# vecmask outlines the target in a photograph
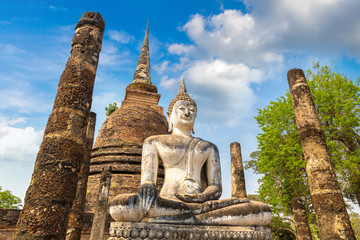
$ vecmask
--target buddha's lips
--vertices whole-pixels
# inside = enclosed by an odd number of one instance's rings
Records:
[[[182,117],[181,115],[181,119],[186,120],[191,120],[191,118],[192,117],[188,116],[183,115]]]

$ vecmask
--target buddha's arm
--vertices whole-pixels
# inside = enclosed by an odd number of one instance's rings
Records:
[[[153,140],[145,139],[143,146],[142,154],[141,175],[141,185],[139,188],[139,196],[140,204],[145,214],[147,214],[155,200],[156,194],[156,186],[155,188],[156,183],[158,168],[158,163],[159,163],[155,141]]]
[[[149,140],[149,138],[144,141],[142,152],[141,174],[141,184],[149,183],[155,185],[156,183],[158,169],[159,159],[157,152],[156,143],[154,139],[150,138]]]
[[[213,147],[210,152],[209,156],[205,164],[207,164],[206,168],[206,172],[208,183],[208,187],[204,190],[203,194],[206,199],[209,200],[213,200],[217,199],[221,196],[222,190],[221,173],[220,160],[219,153],[217,148],[214,144]]]

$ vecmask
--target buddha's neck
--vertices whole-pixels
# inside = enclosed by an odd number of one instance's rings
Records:
[[[191,130],[186,130],[182,129],[174,128],[172,134],[177,135],[181,135],[189,137],[192,137],[192,133]]]

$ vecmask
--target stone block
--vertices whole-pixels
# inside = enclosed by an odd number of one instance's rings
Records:
[[[231,226],[226,226],[188,225],[162,224],[142,223],[120,222],[112,222],[110,225],[110,236],[109,240],[138,239],[136,240],[145,239],[166,239],[197,240],[209,240],[229,239],[263,240],[272,239],[271,229],[267,227]]]

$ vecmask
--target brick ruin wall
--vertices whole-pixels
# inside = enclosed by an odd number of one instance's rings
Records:
[[[18,220],[20,213],[21,209],[0,209],[0,240],[13,240],[16,229],[16,224]],[[93,214],[91,213],[85,213],[84,220],[84,225],[82,230],[81,239],[82,240],[88,240],[90,237],[92,221],[93,221]],[[109,233],[109,229],[111,218],[110,214],[107,217],[105,232],[104,239],[106,239],[110,237]]]
[[[16,229],[16,224],[21,210],[17,209],[0,209],[0,240],[7,240],[12,239]]]

